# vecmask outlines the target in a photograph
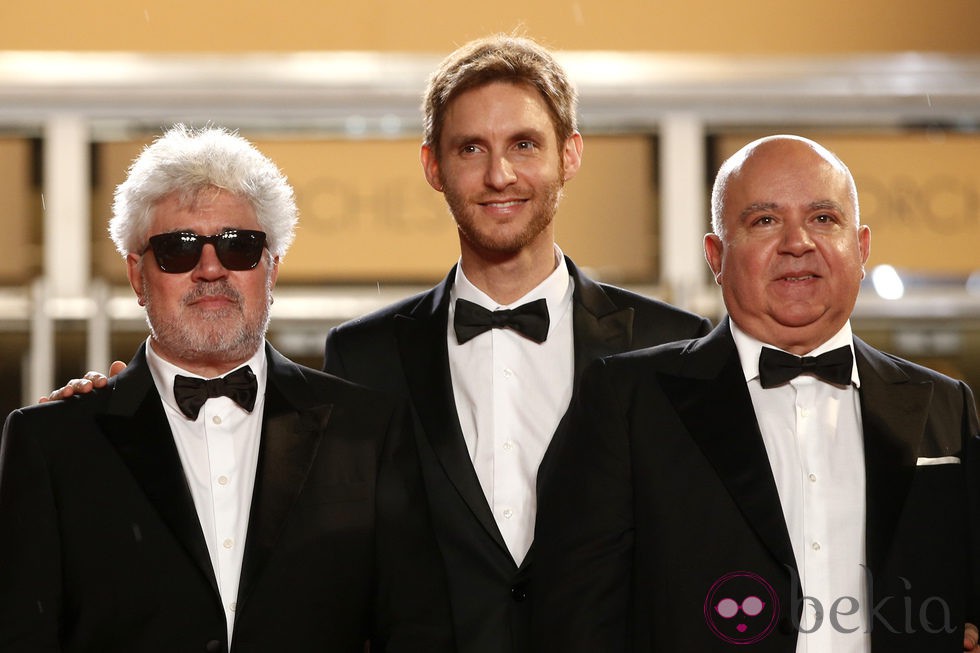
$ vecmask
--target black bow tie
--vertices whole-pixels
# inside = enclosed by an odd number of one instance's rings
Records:
[[[457,299],[455,304],[454,327],[458,342],[461,344],[493,328],[511,328],[539,344],[547,339],[550,321],[546,300],[542,298],[515,308],[491,311],[465,299]]]
[[[850,385],[853,366],[852,352],[850,346],[843,346],[815,357],[809,356],[802,357],[763,346],[760,356],[759,365],[760,382],[763,388],[771,388],[785,383],[804,373],[812,374],[828,382],[842,386]]]
[[[247,364],[222,378],[207,379],[195,378],[176,375],[174,382],[174,395],[179,408],[189,419],[196,420],[200,410],[208,399],[221,396],[226,396],[251,413],[256,400],[257,387],[256,377]]]

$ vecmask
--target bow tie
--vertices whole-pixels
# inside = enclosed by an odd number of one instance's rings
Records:
[[[510,328],[538,343],[544,342],[547,338],[550,322],[546,301],[544,298],[514,308],[491,311],[465,299],[457,299],[455,305],[454,328],[459,343],[461,344],[493,328]]]
[[[771,388],[787,382],[804,373],[809,373],[836,385],[845,386],[850,384],[853,365],[852,353],[850,346],[843,346],[815,357],[809,356],[802,357],[767,347],[763,347],[760,355],[759,366],[760,382],[763,388]]]
[[[247,365],[221,378],[205,379],[176,375],[174,382],[174,395],[179,408],[189,419],[196,420],[201,409],[208,399],[221,396],[226,396],[251,413],[256,400],[257,388],[256,376]]]

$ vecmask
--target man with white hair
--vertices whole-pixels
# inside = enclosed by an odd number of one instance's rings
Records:
[[[7,419],[0,449],[0,646],[5,653],[71,650],[95,653],[274,651],[406,651],[424,653],[453,650],[442,565],[428,518],[415,447],[403,410],[365,389],[286,360],[264,340],[278,267],[293,237],[297,214],[292,188],[274,164],[241,137],[218,128],[193,130],[177,125],[143,151],[116,192],[110,232],[125,260],[130,283],[147,316],[150,335],[123,372],[92,393],[14,411]]]

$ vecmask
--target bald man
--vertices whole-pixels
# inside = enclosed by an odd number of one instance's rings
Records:
[[[812,140],[779,135],[750,143],[722,165],[712,192],[712,232],[703,240],[706,257],[730,315],[708,336],[600,360],[586,372],[573,429],[556,467],[560,474],[539,498],[539,590],[534,610],[538,651],[712,651],[750,644],[753,651],[863,653],[874,651],[957,652],[965,646],[964,622],[977,623],[978,559],[977,420],[973,396],[966,384],[876,350],[852,334],[850,321],[870,249],[870,229],[860,223],[858,197],[852,175],[838,157]]]

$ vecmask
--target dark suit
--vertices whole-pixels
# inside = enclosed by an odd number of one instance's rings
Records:
[[[14,411],[6,421],[0,460],[0,652],[170,653],[228,651],[226,623],[209,554],[164,410],[142,349],[104,391]],[[403,414],[368,390],[290,362],[267,345],[268,373],[259,457],[243,561],[232,645],[233,652],[316,651],[363,653],[365,640],[372,637],[372,651],[451,651],[451,629],[442,567],[427,515],[415,448]]]
[[[513,560],[498,529],[470,459],[457,416],[450,375],[447,340],[449,291],[456,272],[454,268],[442,284],[424,293],[334,329],[327,338],[325,369],[342,377],[411,399],[424,477],[436,531],[447,567],[458,646],[463,653],[505,653],[530,651],[530,573],[534,546],[519,567]],[[656,301],[590,280],[566,259],[574,283],[573,312],[575,386],[586,364],[600,356],[702,334],[708,330],[707,320]],[[549,483],[552,453],[559,445],[564,426],[560,426],[538,471],[538,487]]]
[[[751,590],[765,599],[764,579],[778,601],[779,610],[765,614],[742,634],[720,632],[730,640],[766,634],[750,650],[793,653],[803,602],[796,562],[771,468],[727,319],[707,337],[605,359],[587,372],[578,408],[582,426],[570,434],[561,461],[561,475],[539,499],[538,541],[543,591],[535,608],[535,633],[539,651],[598,653],[629,650],[664,653],[735,650],[709,624],[712,587],[732,571],[753,573]],[[978,542],[977,467],[977,426],[974,400],[966,384],[875,350],[855,337],[866,471],[867,578],[871,583],[872,643],[874,651],[961,651],[963,622],[976,620]],[[916,465],[919,458],[957,457],[961,464]],[[832,606],[824,605],[826,628]],[[924,626],[919,610],[932,622]]]

